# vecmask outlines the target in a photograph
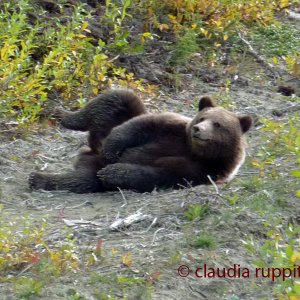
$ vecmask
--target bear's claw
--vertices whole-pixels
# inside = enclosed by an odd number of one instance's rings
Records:
[[[29,175],[29,179],[28,180],[30,189],[35,190],[42,189],[46,189],[47,183],[48,182],[47,177],[40,173],[34,172],[33,172]]]

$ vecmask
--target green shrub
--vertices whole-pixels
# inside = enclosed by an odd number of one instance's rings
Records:
[[[208,204],[190,204],[184,212],[184,216],[190,221],[199,220],[203,219],[204,217],[207,213],[209,208]]]
[[[252,261],[258,268],[278,268],[282,271],[284,268],[294,270],[295,265],[299,267],[300,259],[300,251],[299,240],[300,226],[297,227],[290,224],[286,226],[282,223],[281,219],[272,220],[272,225],[268,223],[265,224],[266,227],[270,228],[267,232],[268,239],[261,245],[252,239],[244,242],[246,249],[256,258]],[[283,281],[283,276],[277,279],[273,289],[275,294],[278,299],[286,299],[295,300],[300,298],[300,286],[298,281],[293,276],[285,278]]]
[[[202,234],[198,236],[193,243],[193,246],[197,248],[202,248],[215,249],[216,247],[216,241],[214,237],[208,234]]]
[[[59,95],[63,100],[68,101],[75,98],[91,97],[98,94],[101,89],[115,81],[122,79],[132,81],[132,76],[126,77],[126,70],[114,66],[105,52],[106,46],[104,42],[100,40],[96,46],[91,43],[92,39],[88,37],[89,29],[89,24],[86,20],[89,15],[83,4],[74,7],[72,15],[65,24],[59,19],[53,18],[47,22],[43,21],[32,24],[28,16],[34,9],[30,0],[20,0],[17,6],[5,0],[0,11],[0,114],[1,118],[12,118],[21,124],[27,124],[37,120],[45,102],[53,95]],[[40,9],[34,11],[36,15],[41,16],[42,21],[44,12]]]

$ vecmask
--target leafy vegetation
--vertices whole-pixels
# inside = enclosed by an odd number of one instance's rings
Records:
[[[300,38],[296,29],[291,26],[280,24],[272,24],[269,26],[261,26],[256,29],[253,33],[253,38],[256,43],[260,45],[260,50],[264,53],[272,57],[285,56],[289,54],[293,54],[298,51],[300,44]]]
[[[266,55],[270,60],[270,61],[276,65],[283,61],[286,65],[287,68],[290,73],[298,77],[300,73],[299,62],[299,57],[300,37],[297,29],[292,26],[285,25],[281,24],[272,24],[269,26],[261,26],[256,29],[252,34],[252,38],[256,44],[260,45],[260,51]]]
[[[190,204],[184,213],[184,215],[189,221],[200,220],[204,218],[204,217],[207,213],[209,209],[209,208],[208,204]]]
[[[88,28],[89,24],[87,20],[90,16],[84,5],[75,6],[72,14],[66,23],[59,19],[43,21],[42,17],[45,13],[42,9],[36,11],[29,0],[21,0],[16,6],[9,1],[3,1],[0,13],[0,59],[0,75],[1,81],[0,104],[0,116],[14,118],[19,124],[28,124],[37,120],[44,104],[49,98],[58,96],[65,101],[78,98],[78,105],[82,104],[86,98],[95,96],[105,87],[115,82],[126,84],[133,81],[132,74],[128,74],[124,68],[116,67],[105,53],[106,43],[99,39],[96,46],[92,42],[92,38],[87,35],[91,32]],[[28,15],[34,11],[42,21],[32,24]],[[121,37],[117,36],[115,42],[116,46],[120,46]],[[122,25],[110,15],[112,23]]]
[[[193,244],[194,247],[198,248],[202,248],[215,249],[216,247],[216,241],[214,237],[208,234],[200,234],[195,240]]]
[[[258,267],[265,268],[285,268],[293,270],[295,266],[299,266],[300,257],[299,234],[300,230],[299,226],[286,222],[279,217],[276,218],[268,217],[269,221],[265,223],[267,239],[262,245],[252,238],[245,243],[246,249],[255,257],[254,262]],[[271,190],[276,194],[265,196],[270,197],[276,195],[279,199],[283,199],[290,191],[294,189],[294,185],[284,186],[278,179],[288,184],[284,177],[290,174],[279,175],[279,170],[276,166],[276,161],[279,157],[283,157],[288,153],[287,160],[291,154],[295,160],[299,156],[300,150],[298,116],[290,117],[288,124],[280,123],[264,120],[264,125],[263,130],[269,133],[269,137],[264,147],[262,147],[262,152],[257,155],[261,157],[260,162],[254,161],[254,165],[260,168],[260,173],[262,177],[269,176],[277,183],[271,185]],[[298,281],[292,275],[285,280],[279,279],[274,289],[274,293],[278,299],[298,299],[300,295],[300,287]],[[268,183],[270,185],[272,181],[268,180],[263,183],[261,189],[266,192]],[[265,211],[271,212],[270,207],[263,207],[261,211],[265,216]],[[293,175],[299,178],[299,171],[294,171],[289,175]],[[259,197],[260,204],[263,197]],[[299,192],[295,192],[298,196]]]
[[[277,284],[274,289],[274,293],[278,299],[299,299],[300,293],[300,286],[297,277],[293,276],[295,267],[299,266],[300,258],[299,238],[300,228],[299,226],[293,226],[292,224],[288,224],[288,226],[284,226],[281,219],[277,219],[270,223],[265,224],[266,228],[270,228],[267,232],[268,239],[261,245],[252,240],[245,242],[245,246],[256,258],[254,262],[257,267],[264,268],[278,268],[281,270],[286,269],[286,271],[281,271],[285,273],[286,278],[282,279],[283,274],[280,279],[277,280]],[[289,270],[293,271],[290,274]]]
[[[78,267],[79,263],[72,240],[67,238],[64,242],[53,247],[49,246],[45,239],[47,223],[45,219],[39,227],[32,225],[30,218],[26,218],[10,221],[12,222],[3,222],[8,217],[2,212],[1,217],[2,222],[0,230],[0,269],[1,273],[11,270],[22,271],[22,268],[28,267],[28,266],[43,270],[46,274],[49,270],[49,275],[59,273],[69,269],[75,269]]]
[[[300,181],[299,177],[300,179],[300,136],[299,134],[296,138],[295,142],[296,146],[295,150],[297,158],[298,168],[297,170],[292,171],[292,175],[299,179]],[[300,198],[300,189],[297,190],[296,192],[296,196]],[[299,186],[297,187],[298,188],[299,188]]]
[[[97,283],[101,283],[103,292],[99,292],[95,295],[100,299],[115,299],[108,296],[104,291],[107,290],[113,286],[116,286],[117,291],[122,293],[123,297],[131,293],[135,294],[137,298],[138,297],[142,297],[144,299],[151,299],[151,292],[152,290],[151,283],[144,278],[140,278],[133,276],[127,275],[129,276],[115,275],[103,275],[92,273],[90,279],[90,285],[96,285]]]

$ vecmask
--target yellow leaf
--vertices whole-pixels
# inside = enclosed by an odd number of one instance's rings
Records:
[[[253,166],[259,167],[259,168],[263,165],[261,163],[256,160],[252,160],[252,162],[251,162]]]
[[[215,21],[215,25],[220,28],[222,28],[222,21]]]
[[[130,252],[122,256],[122,263],[127,267],[131,267],[132,263],[132,257]]]
[[[104,74],[103,73],[99,73],[98,76],[97,75],[99,81],[103,81],[102,82],[106,80],[106,78]]]
[[[111,252],[114,257],[116,255],[118,251],[114,248],[113,249],[112,247]]]
[[[176,16],[172,15],[169,14],[168,16],[171,22],[172,21],[176,21],[177,17],[176,19]]]
[[[86,21],[82,24],[81,29],[81,30],[85,30],[89,25],[90,24]]]
[[[223,38],[225,42],[228,38],[228,35],[226,33],[223,37]]]
[[[149,32],[144,32],[142,36],[145,37],[152,37],[152,34]]]
[[[290,295],[288,299],[291,300],[299,300],[299,296],[295,295]]]
[[[291,258],[291,262],[293,262],[293,263],[299,260],[300,260],[300,252],[296,251],[292,254]]]
[[[62,65],[63,61],[64,61],[64,57],[62,56],[60,56],[58,60],[58,64],[59,66]]]
[[[278,63],[278,58],[277,57],[273,57],[272,60],[272,61],[276,66]]]
[[[300,64],[295,62],[292,69],[292,73],[293,75],[298,76],[300,71]]]
[[[280,8],[282,9],[290,6],[290,1],[288,0],[281,0],[280,4]]]
[[[203,28],[200,28],[200,30],[206,38],[207,34],[208,36],[208,31]]]
[[[169,25],[165,24],[159,24],[158,27],[160,31],[168,30],[169,29]]]

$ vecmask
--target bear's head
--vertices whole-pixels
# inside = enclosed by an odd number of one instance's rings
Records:
[[[192,149],[192,153],[198,156],[206,158],[225,158],[239,155],[239,152],[244,151],[244,140],[243,136],[250,128],[252,124],[252,120],[251,116],[239,116],[223,108],[215,106],[210,97],[202,97],[199,102],[199,109],[198,113],[188,125],[187,130]]]

